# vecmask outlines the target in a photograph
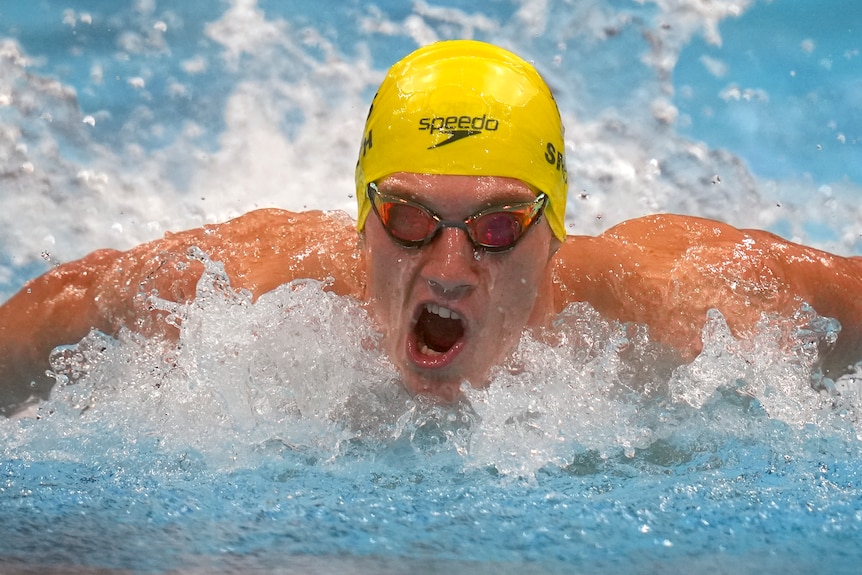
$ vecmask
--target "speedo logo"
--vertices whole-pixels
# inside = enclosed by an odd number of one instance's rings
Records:
[[[483,132],[496,131],[499,127],[499,121],[486,115],[478,116],[448,116],[444,117],[436,116],[421,118],[419,124],[419,131],[427,131],[431,134],[439,133],[448,134],[448,138],[428,147],[428,149],[434,149]]]

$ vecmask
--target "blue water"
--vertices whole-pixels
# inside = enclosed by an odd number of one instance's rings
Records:
[[[862,102],[858,96],[862,84],[859,36],[862,29],[862,7],[832,2],[802,1],[794,2],[759,2],[741,18],[730,21],[721,28],[723,40],[721,47],[707,45],[698,38],[685,50],[675,72],[674,84],[691,88],[690,96],[678,97],[681,111],[693,119],[683,133],[709,142],[711,146],[731,149],[744,158],[755,173],[769,178],[810,177],[816,181],[862,180],[862,169],[858,160],[862,135]],[[764,91],[748,100],[724,99],[718,95],[732,83],[742,90],[751,89]],[[699,60],[705,56],[723,62],[727,68],[721,76],[714,76]]]
[[[252,305],[244,294],[213,289],[206,275],[198,300],[174,312],[184,319],[179,347],[123,333],[116,339],[93,334],[54,361],[62,384],[31,418],[0,422],[0,572],[104,569],[135,572],[418,573],[455,572],[540,573],[856,573],[862,554],[861,373],[836,382],[818,380],[805,340],[781,346],[782,320],[771,318],[751,342],[735,341],[719,317],[711,319],[705,351],[694,363],[667,374],[660,366],[660,353],[642,332],[627,335],[578,306],[560,318],[561,349],[523,340],[512,362],[519,370],[497,372],[490,390],[469,392],[469,403],[444,410],[416,403],[399,393],[391,365],[359,343],[375,340],[355,303],[325,294],[314,284],[281,289]],[[859,49],[862,8],[841,1],[679,2],[379,2],[93,2],[44,0],[0,3],[0,300],[49,267],[101,247],[120,248],[264,206],[353,210],[352,171],[366,108],[384,69],[420,43],[451,36],[497,41],[533,60],[555,90],[566,122],[572,193],[567,220],[571,233],[597,233],[620,220],[657,211],[685,212],[772,230],[789,238],[847,254],[861,254]]]
[[[347,557],[401,566],[418,565],[422,573],[435,562],[460,571],[466,562],[476,562],[468,571],[594,573],[817,572],[853,573],[858,564],[860,468],[857,458],[819,460],[821,449],[833,447],[817,439],[800,440],[807,457],[788,457],[754,441],[738,438],[712,442],[702,452],[679,454],[672,442],[637,455],[626,463],[584,456],[566,469],[549,469],[528,485],[500,481],[486,470],[464,470],[448,457],[395,453],[374,462],[345,459],[329,470],[307,455],[273,450],[270,460],[255,469],[215,474],[193,458],[168,460],[147,456],[110,468],[61,462],[4,462],[4,550],[24,564],[70,564],[160,571],[180,566],[245,564],[286,572],[302,572],[306,563],[333,567]],[[156,473],[140,473],[142,465],[159,467]],[[775,435],[787,431],[776,425]]]

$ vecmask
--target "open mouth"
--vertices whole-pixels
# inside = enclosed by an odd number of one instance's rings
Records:
[[[422,307],[414,327],[415,351],[423,357],[421,363],[428,367],[436,367],[448,361],[447,355],[457,348],[465,333],[464,322],[460,315],[449,309],[429,302]]]

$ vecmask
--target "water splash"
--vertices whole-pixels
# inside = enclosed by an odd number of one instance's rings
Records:
[[[810,306],[802,305],[795,315],[786,318],[763,315],[752,338],[737,339],[731,333],[723,316],[716,310],[710,310],[703,331],[704,350],[694,361],[675,370],[669,385],[669,392],[672,399],[700,408],[720,389],[727,388],[741,395],[756,399],[771,416],[796,426],[807,424],[821,424],[831,416],[827,410],[830,393],[824,388],[823,395],[814,391],[824,387],[823,379],[816,367],[819,351],[834,344],[840,331],[840,324],[834,320],[818,316]]]
[[[115,339],[94,331],[78,344],[57,349],[51,359],[58,387],[39,411],[40,421],[20,423],[28,431],[9,440],[6,453],[36,452],[50,443],[49,453],[76,460],[112,453],[124,458],[136,449],[154,449],[180,460],[193,454],[215,470],[258,466],[273,450],[311,453],[317,459],[339,465],[354,459],[374,459],[387,452],[446,453],[466,469],[492,469],[500,476],[533,480],[546,468],[579,469],[584,465],[624,465],[646,454],[665,453],[672,438],[673,453],[697,453],[730,437],[771,437],[775,423],[799,430],[810,424],[832,433],[854,435],[859,395],[851,375],[836,383],[817,378],[817,347],[835,340],[838,325],[803,306],[793,318],[764,317],[753,338],[735,339],[720,313],[711,311],[704,327],[704,351],[690,364],[678,365],[672,353],[651,341],[645,327],[604,321],[588,304],[574,304],[561,313],[552,329],[524,337],[506,363],[495,370],[489,388],[464,387],[465,401],[448,407],[407,395],[398,383],[398,374],[379,350],[379,341],[360,302],[328,293],[324,284],[311,280],[292,282],[253,301],[250,293],[232,288],[222,266],[194,247],[188,254],[205,265],[194,301],[180,305],[149,294],[146,305],[165,312],[165,321],[179,328],[178,340],[148,339],[125,329]]]

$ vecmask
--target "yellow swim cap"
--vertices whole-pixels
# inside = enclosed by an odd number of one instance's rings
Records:
[[[484,42],[458,40],[440,42],[420,48],[397,63],[390,69],[373,100],[366,124],[356,172],[357,199],[359,209],[357,227],[362,230],[371,207],[365,192],[368,183],[397,172],[512,177],[529,184],[549,197],[545,215],[555,236],[564,241],[566,235],[564,223],[567,194],[567,175],[564,154],[563,129],[558,109],[549,88],[532,65],[510,52]]]

